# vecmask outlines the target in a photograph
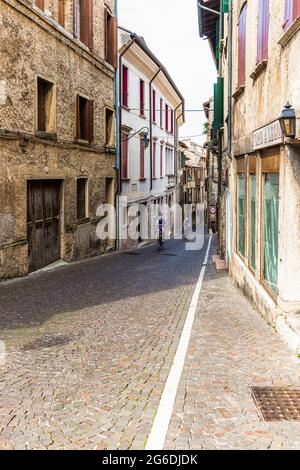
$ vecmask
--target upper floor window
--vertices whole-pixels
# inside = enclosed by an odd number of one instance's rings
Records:
[[[173,135],[174,131],[174,112],[175,111],[171,110],[171,132]]]
[[[54,84],[48,81],[38,77],[37,82],[37,130],[42,132],[51,133],[55,131],[56,124],[55,107],[55,101]]]
[[[268,48],[269,26],[269,0],[259,0],[258,11],[258,33],[257,56],[257,64],[264,60],[268,59]]]
[[[105,60],[116,69],[117,67],[117,18],[110,14],[109,10],[105,10]]]
[[[247,8],[247,4],[245,4],[241,11],[238,24],[238,87],[244,86],[246,81],[246,28]]]
[[[77,94],[77,139],[92,142],[93,140],[93,101],[87,99]]]
[[[122,71],[122,105],[126,107],[128,107],[128,68],[124,65],[123,64]]]
[[[162,129],[163,125],[163,100],[164,99],[160,98],[160,126]]]
[[[300,0],[285,0],[285,15],[284,22],[283,26],[286,31],[291,25],[300,15]]]
[[[79,38],[81,42],[82,42],[91,49],[93,48],[93,0],[74,0],[74,33],[75,37]]]

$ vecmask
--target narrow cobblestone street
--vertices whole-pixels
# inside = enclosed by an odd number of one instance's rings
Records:
[[[166,250],[159,254],[152,245],[122,254],[114,254],[77,263],[0,286],[0,307],[1,339],[5,339],[8,353],[5,367],[1,367],[0,388],[0,449],[140,449],[144,448],[175,353],[194,289],[205,256],[205,247],[201,252],[185,251],[183,242],[167,242]],[[249,385],[298,385],[300,376],[299,362],[230,282],[226,274],[216,274],[210,256],[188,352],[166,443],[165,449],[291,448],[300,448],[300,423],[267,424],[261,421],[250,394]]]

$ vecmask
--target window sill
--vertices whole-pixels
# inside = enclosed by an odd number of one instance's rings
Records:
[[[268,60],[269,59],[264,59],[257,64],[255,69],[250,76],[254,81],[257,80],[257,79],[262,72],[267,68]]]
[[[146,120],[147,118],[145,114],[139,114],[139,117]]]
[[[238,100],[244,93],[245,89],[245,85],[240,85],[242,86],[239,86],[233,94],[232,96],[234,100]]]
[[[55,133],[46,132],[37,130],[35,133],[36,137],[37,137],[50,140],[57,140],[57,134]]]
[[[292,38],[300,29],[300,15],[284,33],[279,40],[278,43],[281,47],[285,47]]]
[[[89,145],[92,143],[88,141],[90,140],[83,139],[79,139],[79,138],[74,141],[78,144],[85,145]]]
[[[122,182],[130,182],[130,178],[121,178]]]
[[[90,222],[90,218],[89,217],[85,217],[87,218],[79,219],[77,220],[77,224],[80,225],[82,225]]]
[[[104,147],[104,149],[105,153],[112,154],[116,154],[116,148],[113,146],[107,145],[107,143]]]
[[[140,183],[141,182],[144,182],[148,179],[144,178],[139,178]]]

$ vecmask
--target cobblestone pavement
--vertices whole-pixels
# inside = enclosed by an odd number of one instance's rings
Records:
[[[24,279],[0,285],[0,338],[5,340],[8,354],[5,366],[0,368],[0,449],[15,449],[114,449],[143,448],[150,429],[175,352],[205,251],[199,252],[185,252],[183,242],[167,242],[166,251],[158,253],[153,245],[127,254],[113,254],[30,276]]]
[[[268,423],[261,420],[250,394],[249,386],[300,386],[300,360],[293,356],[271,327],[266,324],[239,291],[231,283],[227,275],[217,274],[211,266],[206,274],[194,324],[190,343],[165,446],[168,449],[300,449],[300,422],[290,423],[286,422]]]

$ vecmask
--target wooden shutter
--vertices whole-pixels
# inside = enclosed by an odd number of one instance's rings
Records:
[[[65,26],[65,0],[58,0],[58,21],[61,26]]]
[[[46,92],[46,88],[45,84],[42,80],[38,80],[38,130],[45,132],[46,130],[46,102],[45,98]]]
[[[292,23],[293,21],[293,0],[285,0],[285,16],[283,26],[283,27],[286,31]]]
[[[85,44],[91,49],[93,48],[93,0],[81,0],[80,3],[80,40]]]
[[[105,51],[106,61],[116,69],[118,66],[118,50],[117,46],[118,42],[117,33],[117,18],[112,16],[106,9],[105,16]]]
[[[174,113],[172,109],[171,111],[171,132],[173,135],[174,131]]]
[[[122,94],[123,98],[122,102],[123,106],[128,107],[128,69],[127,67],[123,65],[122,74],[122,89],[123,93]]]
[[[258,33],[257,56],[257,64],[263,60],[268,58],[268,48],[269,26],[269,0],[259,0],[258,11]]]
[[[140,141],[140,179],[144,179],[145,175],[144,166],[144,152],[145,150],[142,138]]]
[[[73,31],[74,37],[78,38],[79,34],[78,30],[79,16],[79,7],[78,0],[74,0],[73,3]]]
[[[293,3],[293,20],[297,19],[300,15],[300,0],[294,0]]]
[[[160,149],[160,177],[164,176],[163,175],[163,144],[161,144]]]
[[[160,127],[163,127],[163,101],[161,97],[160,102]]]
[[[122,133],[122,141],[121,150],[122,148],[121,157],[121,178],[124,179],[128,179],[128,138],[127,134]]]
[[[36,0],[36,1],[35,3],[38,8],[44,11],[44,0]]]
[[[154,89],[152,92],[152,110],[153,118],[153,122],[156,123],[156,92]]]
[[[91,100],[90,99],[87,103],[88,110],[87,114],[88,124],[87,122],[87,127],[88,133],[87,131],[88,137],[88,139],[90,143],[93,142],[94,136],[94,102]]]
[[[143,80],[140,80],[140,113],[143,117],[145,113],[145,111],[144,113],[145,107],[145,84]]]
[[[238,30],[238,87],[245,85],[246,79],[246,29],[247,7],[247,3],[243,8],[240,15],[239,19]]]
[[[169,121],[168,123],[169,119],[169,111],[168,106],[169,105],[165,104],[165,130],[168,131],[169,127]]]
[[[153,178],[156,178],[156,143],[154,140],[153,145],[153,160],[152,164],[153,163],[152,167],[153,169],[152,174]]]
[[[81,136],[80,116],[80,95],[78,94],[76,98],[76,137],[78,140]]]

